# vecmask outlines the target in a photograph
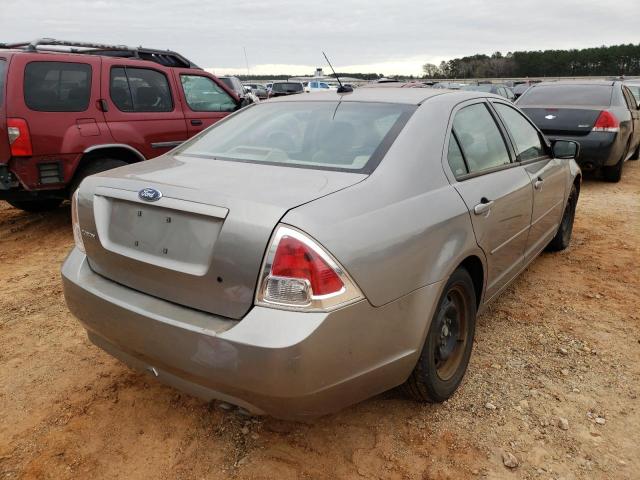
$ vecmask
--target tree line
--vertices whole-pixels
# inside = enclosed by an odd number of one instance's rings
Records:
[[[439,66],[428,63],[422,66],[426,78],[487,78],[491,77],[598,76],[640,75],[640,44],[626,44],[621,45],[605,46],[592,48],[563,50],[525,51],[508,52],[504,55],[498,51],[490,55],[478,54],[441,62]]]

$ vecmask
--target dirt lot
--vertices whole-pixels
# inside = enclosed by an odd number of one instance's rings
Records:
[[[249,418],[181,394],[121,365],[87,341],[84,331],[65,308],[58,269],[72,243],[68,206],[48,215],[22,213],[0,201],[0,478],[182,479],[201,478],[300,478],[463,479],[467,478],[640,479],[640,247],[640,162],[629,162],[622,182],[614,185],[588,179],[583,185],[571,248],[559,254],[543,254],[480,319],[471,365],[460,391],[444,405],[417,405],[393,391],[307,425],[265,418]],[[503,462],[510,453],[519,464],[508,469]]]

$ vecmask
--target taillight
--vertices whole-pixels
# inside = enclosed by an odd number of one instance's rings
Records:
[[[591,131],[610,132],[619,132],[619,122],[615,115],[608,111],[604,110],[600,112],[600,113]]]
[[[72,194],[71,205],[72,228],[75,244],[78,249],[84,253],[85,251],[83,242],[82,233],[79,223],[78,212],[78,192],[77,190]]]
[[[12,156],[32,156],[32,147],[29,129],[26,120],[19,118],[6,118],[8,137]]]
[[[329,253],[308,236],[293,228],[279,225],[275,233],[265,259],[256,297],[257,304],[279,308],[300,309],[310,311],[326,311],[363,299],[361,292],[345,271]]]

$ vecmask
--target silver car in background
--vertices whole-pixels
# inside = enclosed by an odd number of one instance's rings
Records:
[[[476,316],[546,247],[557,251],[569,245],[582,174],[573,159],[579,145],[563,140],[553,144],[507,99],[486,93],[428,89],[370,88],[342,95],[333,92],[285,97],[243,109],[157,159],[111,170],[85,179],[74,196],[72,211],[75,246],[62,267],[65,298],[71,311],[85,327],[92,342],[136,369],[150,372],[161,381],[201,397],[226,401],[248,410],[284,418],[306,418],[328,413],[402,384],[409,395],[420,401],[444,401],[455,392],[465,373],[472,348]]]

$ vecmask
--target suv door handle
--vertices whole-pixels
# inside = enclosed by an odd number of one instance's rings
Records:
[[[202,120],[198,119],[193,119],[190,121],[191,125],[195,126],[199,126],[203,124]]]
[[[481,215],[489,211],[493,205],[495,201],[490,201],[485,197],[481,198],[481,203],[477,204],[474,208],[474,214],[477,215]]]
[[[536,181],[534,183],[534,187],[536,190],[540,190],[542,188],[544,180],[540,177],[538,177]]]

